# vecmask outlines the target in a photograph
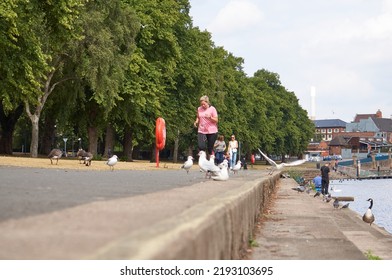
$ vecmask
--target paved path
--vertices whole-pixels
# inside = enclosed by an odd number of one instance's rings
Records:
[[[263,189],[271,180],[266,171],[244,171],[232,176],[229,181],[219,182],[208,180],[195,168],[188,174],[178,171],[122,171],[108,172],[12,168],[0,167],[0,198],[0,259],[149,259],[158,245],[165,249],[163,258],[174,259],[178,256],[191,259],[207,255],[202,252],[212,250],[209,258],[227,258],[231,255],[216,253],[214,246],[233,237],[233,231],[244,228],[247,233],[242,235],[248,238],[246,226],[254,225],[253,210],[259,206],[253,198],[260,197]],[[297,184],[291,179],[281,179],[270,209],[264,217],[255,239],[259,246],[253,249],[250,259],[297,259],[301,260],[316,259],[364,259],[364,252],[371,250],[372,254],[383,259],[392,260],[392,238],[390,234],[374,225],[365,224],[358,215],[349,209],[337,210],[320,199],[304,193],[297,193],[290,188]],[[184,254],[177,254],[177,248],[182,248]],[[241,244],[236,244],[234,251],[239,250]],[[177,246],[167,247],[168,241]]]
[[[205,203],[221,195],[240,188],[244,183],[259,178],[262,172],[249,170],[232,176],[229,181],[221,182],[205,179],[204,174],[200,173],[196,167],[188,174],[183,170],[141,171],[121,171],[109,172],[16,168],[12,167],[8,168],[1,167],[0,200],[0,259],[84,259],[107,258],[100,252],[105,251],[115,252],[112,257],[116,259],[121,258],[114,247],[123,248],[122,243],[125,237],[134,235],[143,238],[152,225],[158,225],[165,221],[174,221],[176,226],[180,223],[176,217],[188,209]],[[143,250],[142,242],[135,242],[137,247],[133,250]],[[198,217],[206,215],[205,211],[201,211]]]
[[[93,202],[116,199],[135,196],[187,186],[201,182],[205,179],[196,167],[188,174],[183,170],[167,170],[163,169],[151,171],[131,170],[100,171],[88,170],[56,169],[36,168],[8,167],[0,166],[0,221],[47,213]]]
[[[259,246],[254,248],[250,258],[255,260],[262,259],[272,259],[319,260],[338,260],[343,259],[356,260],[365,259],[364,253],[370,250],[372,254],[386,260],[392,260],[392,235],[377,226],[364,223],[359,215],[350,209],[333,209],[332,201],[326,204],[321,197],[314,198],[313,194],[299,193],[290,188],[297,186],[293,179],[281,179],[278,185],[277,191],[269,210],[261,220],[255,239]]]

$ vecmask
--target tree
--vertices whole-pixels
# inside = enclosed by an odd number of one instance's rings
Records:
[[[32,123],[32,138],[30,150],[32,157],[37,157],[38,153],[39,127],[40,116],[44,107],[48,97],[52,94],[56,86],[69,78],[58,75],[62,68],[68,57],[67,51],[72,43],[80,39],[79,34],[80,29],[77,28],[77,21],[85,0],[62,0],[55,3],[51,1],[41,1],[37,0],[28,2],[21,1],[17,4],[22,6],[21,11],[18,15],[21,21],[21,31],[17,40],[22,43],[27,40],[28,50],[32,50],[35,55],[33,59],[29,59],[27,65],[31,70],[31,82],[32,86],[28,88],[27,95],[23,98],[27,115],[28,115]]]
[[[127,0],[126,2],[134,8],[140,22],[141,29],[136,39],[136,49],[132,56],[124,87],[121,93],[122,100],[119,104],[118,111],[122,114],[116,119],[122,119],[125,128],[130,131],[125,131],[121,134],[132,139],[123,139],[124,146],[131,143],[132,147],[126,146],[124,148],[128,160],[132,160],[132,153],[133,145],[140,144],[151,147],[153,146],[155,119],[160,116],[166,119],[167,115],[162,106],[163,102],[168,99],[168,92],[175,87],[175,72],[178,61],[180,57],[180,49],[177,37],[175,33],[175,27],[181,24],[185,24],[182,20],[187,12],[189,4],[188,1],[181,1],[169,0],[165,1],[151,0]]]

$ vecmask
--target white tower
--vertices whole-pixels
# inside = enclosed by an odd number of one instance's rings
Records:
[[[315,114],[316,109],[316,105],[315,101],[316,95],[316,90],[314,86],[311,86],[311,94],[310,92],[311,96],[311,117],[310,115],[311,120],[315,120],[316,116],[316,112]]]

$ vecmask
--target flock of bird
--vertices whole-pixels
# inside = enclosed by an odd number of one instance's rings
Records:
[[[79,163],[83,162],[86,166],[90,166],[93,158],[93,154],[82,149],[79,149],[77,153],[77,158],[79,159]],[[59,149],[52,149],[50,153],[49,152],[48,157],[50,160],[52,165],[54,160],[56,161],[56,165],[58,165],[59,160],[62,156],[63,152]],[[118,161],[118,159],[117,155],[114,155],[108,159],[105,163],[105,164],[109,166],[111,171],[113,171],[115,166]]]
[[[198,164],[200,171],[205,173],[205,178],[209,178],[218,181],[225,181],[229,179],[229,168],[227,159],[224,159],[223,162],[217,165],[215,163],[215,158],[212,154],[208,160],[205,151],[200,151],[198,154],[199,158],[198,160]],[[189,171],[192,167],[194,158],[192,156],[188,156],[187,160],[180,168],[186,170],[187,174]],[[242,166],[241,161],[238,161],[237,164],[230,169],[234,174],[238,173]]]
[[[370,198],[366,201],[370,201],[370,205],[362,217],[362,220],[367,223],[371,224],[375,221],[375,217],[372,211],[373,204],[373,200],[374,199]],[[307,192],[309,195],[312,189],[309,184],[303,184],[305,185],[300,185],[296,187],[293,187],[292,190],[299,192],[297,193],[302,193]],[[341,206],[340,202],[338,197],[335,197],[333,204],[334,209],[345,209],[349,208],[349,203],[347,203]],[[328,203],[333,199],[331,194],[327,194],[329,195],[323,195],[322,200],[324,202]],[[321,192],[317,191],[313,196],[314,198],[318,197],[322,195]],[[335,192],[339,192],[342,190],[335,190]],[[332,186],[330,191],[334,191]]]
[[[208,178],[218,181],[225,181],[229,179],[229,168],[227,159],[218,165],[216,165],[214,156],[210,156],[208,161],[204,151],[200,151],[198,155],[199,156],[198,163],[201,172],[204,172]],[[278,164],[267,156],[259,149],[262,156],[271,164],[272,168],[269,174],[271,174],[276,170],[280,170],[287,166],[294,166],[299,165],[305,162],[305,160],[298,160],[291,163],[284,163]],[[80,164],[82,161],[86,166],[90,166],[93,156],[90,152],[87,152],[80,148],[77,154]],[[363,221],[371,225],[375,221],[375,217],[372,211],[373,203],[373,199],[369,197],[370,206],[366,211],[362,218]],[[62,151],[59,149],[52,149],[48,156],[52,164],[55,159],[57,165],[59,160],[62,156]],[[310,193],[312,189],[308,183],[291,188],[299,193]],[[183,169],[188,173],[194,164],[193,162],[194,158],[189,155],[187,159],[181,167]],[[113,155],[104,163],[109,166],[111,171],[113,171],[118,159],[117,155]],[[333,204],[334,209],[345,209],[349,207],[349,202],[340,207],[339,199],[335,197]],[[230,169],[235,175],[241,169],[242,165],[240,160]],[[323,195],[323,201],[327,203],[332,200],[331,194]],[[321,196],[321,193],[317,191],[314,195],[314,197]],[[334,190],[332,186],[330,191],[338,192],[342,190]]]

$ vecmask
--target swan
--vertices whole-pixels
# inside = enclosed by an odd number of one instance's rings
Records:
[[[369,207],[366,211],[362,218],[364,222],[369,223],[370,225],[370,227],[373,222],[374,222],[375,218],[373,214],[371,208],[372,210],[373,204],[373,200],[372,198],[368,198],[370,199],[366,200],[370,202],[370,206]]]
[[[287,166],[294,166],[302,164],[306,162],[306,160],[297,160],[293,162],[289,163],[282,163],[278,164],[274,161],[268,157],[259,149],[258,149],[263,157],[272,165],[272,169],[269,173],[270,176],[275,170],[280,170]]]

